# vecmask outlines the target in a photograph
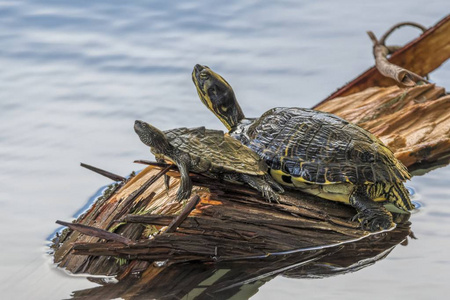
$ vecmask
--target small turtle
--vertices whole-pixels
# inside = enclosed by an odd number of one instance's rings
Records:
[[[257,153],[269,165],[269,173],[280,184],[304,191],[325,199],[347,203],[355,207],[358,213],[355,217],[359,219],[363,228],[372,231],[389,228],[393,225],[392,215],[387,209],[393,212],[406,213],[414,207],[409,198],[409,194],[402,182],[410,178],[408,170],[378,138],[360,127],[329,113],[299,108],[273,108],[266,112],[259,118],[245,118],[231,87],[223,78],[206,66],[196,65],[193,70],[192,77],[201,101],[213,112],[228,129],[230,135]]]
[[[143,143],[148,146],[158,161],[168,161],[177,165],[181,176],[181,183],[176,197],[178,201],[189,197],[192,189],[192,183],[189,177],[189,171],[203,174],[210,177],[223,179],[227,181],[245,183],[262,193],[269,202],[273,200],[278,201],[280,196],[271,188],[277,189],[280,193],[285,190],[267,174],[267,165],[260,157],[248,148],[233,138],[225,135],[223,131],[206,129],[202,127],[189,129],[185,128],[180,128],[169,130],[163,132],[149,124],[136,119],[134,127],[135,131]]]

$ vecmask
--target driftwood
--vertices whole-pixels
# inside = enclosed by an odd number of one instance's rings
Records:
[[[101,287],[73,293],[75,299],[109,299],[190,298],[213,299],[235,297],[248,298],[266,281],[279,274],[296,278],[326,277],[356,271],[384,258],[398,244],[406,245],[408,236],[413,237],[407,215],[396,215],[397,227],[389,231],[371,234],[360,229],[358,224],[350,220],[355,213],[352,207],[297,192],[286,192],[277,203],[268,203],[255,191],[244,186],[217,181],[197,174],[190,174],[194,184],[193,199],[179,203],[173,200],[179,185],[179,174],[174,166],[145,161],[136,161],[149,165],[137,175],[133,174],[127,178],[87,165],[82,166],[116,181],[104,193],[88,210],[73,223],[57,222],[68,227],[54,239],[54,262],[72,273],[86,273],[96,275],[115,275],[119,282],[112,284],[97,278],[90,279],[99,283]],[[447,163],[449,156],[449,116],[450,96],[445,95],[444,89],[426,84],[407,88],[396,87],[360,89],[360,93],[323,102],[315,108],[337,114],[373,132],[392,148],[398,158],[411,168],[424,169],[424,163]],[[450,24],[448,17],[427,31],[415,42],[395,52],[391,58],[406,57],[408,52],[439,44]],[[433,61],[426,60],[426,73],[409,67],[422,76],[428,73],[443,57],[435,54]],[[346,91],[362,87],[369,82],[378,82],[374,76],[349,85]],[[170,184],[166,190],[164,175],[171,177]]]
[[[394,29],[390,29],[382,38],[379,42],[374,33],[370,31],[367,32],[373,43],[373,52],[375,59],[376,63],[376,67],[383,76],[388,77],[394,79],[398,83],[408,86],[414,86],[421,82],[430,83],[420,76],[408,70],[398,66],[388,61],[387,56],[395,52],[397,47],[389,47],[385,45],[385,41],[387,37]],[[413,23],[401,23],[392,28],[397,28],[407,25],[420,28],[425,31],[420,25]]]
[[[174,262],[178,261],[197,260],[212,261],[234,259],[239,256],[266,256],[267,253],[285,251],[299,248],[332,244],[359,238],[369,234],[357,228],[359,224],[349,221],[354,212],[352,208],[325,200],[319,201],[308,195],[288,193],[282,197],[281,204],[268,203],[255,192],[243,186],[220,182],[195,174],[191,176],[195,185],[194,190],[201,197],[201,201],[184,221],[179,226],[176,233],[157,234],[148,240],[149,235],[170,224],[183,207],[183,203],[173,202],[173,195],[179,186],[178,172],[169,170],[166,174],[172,177],[169,191],[165,190],[162,174],[167,168],[161,171],[158,167],[149,166],[132,179],[100,206],[94,206],[76,222],[89,226],[120,234],[136,243],[123,243],[106,235],[94,234],[89,237],[75,232],[59,242],[63,244],[55,251],[55,260],[72,272],[79,272],[89,256],[83,258],[79,254],[94,256],[114,256],[126,259],[143,259],[153,261],[170,259]],[[93,270],[83,270],[89,273],[98,274]],[[101,242],[102,238],[113,240],[108,242]],[[291,239],[294,234],[297,238]]]

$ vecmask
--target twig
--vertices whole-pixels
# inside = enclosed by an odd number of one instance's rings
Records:
[[[409,86],[415,86],[418,82],[423,81],[421,82],[429,83],[427,80],[417,74],[393,64],[388,61],[387,56],[392,53],[399,49],[399,46],[386,46],[385,43],[386,40],[393,31],[403,26],[410,26],[417,27],[425,31],[426,29],[421,25],[414,23],[409,22],[399,23],[400,24],[395,25],[385,33],[379,41],[377,39],[375,35],[372,31],[368,31],[367,33],[372,41],[373,43],[373,52],[375,59],[377,68],[382,75],[389,77],[404,85]]]
[[[130,239],[129,239],[118,234],[109,232],[105,230],[85,225],[66,222],[58,220],[55,222],[60,225],[66,226],[73,230],[75,230],[87,235],[109,240],[115,241],[126,245],[130,245],[136,243]]]
[[[170,169],[178,170],[177,166],[173,164],[169,164],[157,162],[146,160],[135,160],[134,163],[136,163],[148,165],[160,167],[165,167],[169,166],[171,167]]]
[[[381,38],[379,42],[381,43],[379,44],[385,45],[385,42],[386,40],[395,30],[400,28],[404,26],[408,26],[415,27],[419,29],[423,32],[424,32],[428,29],[423,26],[423,25],[413,22],[401,22],[403,23],[399,23],[391,27]]]
[[[183,222],[198,203],[200,199],[200,198],[197,194],[190,199],[188,203],[183,209],[179,215],[170,223],[168,227],[164,232],[165,233],[170,233],[175,232],[179,225]]]
[[[101,175],[106,177],[115,181],[122,181],[122,182],[126,181],[126,178],[116,174],[103,170],[99,168],[93,167],[93,166],[82,163],[80,163],[80,166],[90,170]]]

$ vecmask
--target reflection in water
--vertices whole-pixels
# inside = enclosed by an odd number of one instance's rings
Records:
[[[399,225],[393,230],[370,235],[362,239],[338,246],[309,251],[303,251],[288,255],[278,256],[271,256],[265,259],[215,263],[217,264],[175,264],[164,267],[159,267],[155,264],[146,270],[142,275],[134,274],[128,274],[116,283],[108,283],[96,278],[89,279],[103,286],[74,292],[73,299],[112,299],[120,297],[126,299],[230,299],[246,299],[258,292],[259,287],[278,275],[299,279],[308,278],[320,278],[339,275],[360,270],[384,258],[399,244],[406,246],[408,236],[413,237],[409,221]]]

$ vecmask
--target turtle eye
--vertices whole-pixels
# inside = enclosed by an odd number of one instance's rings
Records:
[[[215,87],[210,87],[208,90],[208,94],[211,95],[217,96],[217,91]]]
[[[210,76],[206,73],[200,73],[200,79],[205,80],[207,80],[209,77]]]

